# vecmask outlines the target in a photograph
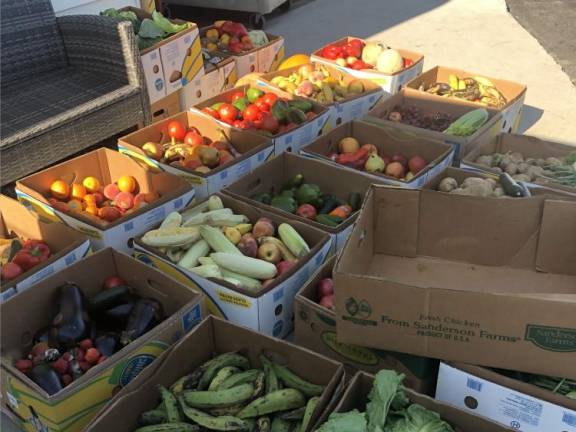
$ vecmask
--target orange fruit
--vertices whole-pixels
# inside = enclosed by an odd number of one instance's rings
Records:
[[[82,183],[88,193],[92,193],[97,192],[100,188],[100,181],[96,178],[92,176],[85,177]]]
[[[70,193],[70,189],[69,185],[65,182],[61,180],[57,180],[51,183],[50,190],[52,196],[57,199],[63,200],[67,199]]]
[[[134,177],[130,176],[123,176],[118,179],[117,184],[121,192],[127,192],[131,193],[135,191],[137,184],[137,183]]]
[[[90,214],[97,216],[98,216],[99,210],[97,206],[96,205],[88,204],[87,205],[85,211]]]
[[[82,201],[81,201],[77,199],[73,199],[69,201],[68,202],[68,208],[72,211],[77,211],[79,212],[83,210],[83,206]]]
[[[72,184],[71,193],[71,197],[75,199],[82,200],[83,200],[87,193],[86,189],[82,184],[78,183],[74,183]]]

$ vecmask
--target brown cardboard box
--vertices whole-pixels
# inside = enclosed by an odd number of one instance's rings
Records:
[[[216,120],[200,114],[188,111],[177,114],[120,138],[117,143],[120,152],[146,164],[156,171],[162,171],[180,177],[193,185],[196,199],[201,199],[219,191],[224,187],[239,178],[251,172],[256,167],[262,164],[272,156],[274,151],[271,139],[262,135],[247,131],[239,130],[228,125],[219,124]],[[184,126],[197,128],[202,135],[209,138],[213,141],[224,141],[230,143],[240,155],[229,163],[215,168],[208,173],[204,174],[183,168],[176,167],[156,160],[147,155],[141,148],[147,142],[165,143],[171,141],[166,132],[168,123],[174,120],[181,122]]]
[[[336,249],[342,247],[352,228],[356,213],[334,228],[302,217],[295,214],[289,214],[281,210],[251,199],[256,194],[274,191],[279,192],[282,188],[286,184],[298,174],[303,174],[304,182],[316,184],[320,187],[322,193],[329,193],[335,195],[337,199],[347,200],[350,192],[359,192],[363,197],[373,181],[357,173],[349,170],[344,170],[323,162],[287,153],[270,161],[226,188],[223,192],[251,204],[313,226],[330,234]]]
[[[239,352],[247,356],[255,367],[262,367],[258,358],[263,352],[277,356],[293,371],[305,379],[315,383],[326,385],[326,389],[322,395],[316,413],[313,417],[306,431],[312,431],[314,426],[323,416],[324,412],[334,407],[330,404],[339,395],[337,391],[344,378],[342,366],[338,363],[299,347],[281,340],[268,337],[210,316],[176,345],[157,362],[145,371],[125,388],[115,401],[108,405],[88,427],[86,431],[95,432],[113,430],[119,432],[135,430],[140,413],[154,408],[158,403],[157,385],[168,387],[178,379],[192,371],[215,355],[230,352]]]
[[[350,376],[359,370],[375,373],[382,369],[392,369],[406,375],[405,385],[421,393],[432,395],[434,390],[438,366],[437,360],[400,353],[386,351],[339,343],[336,339],[336,313],[319,305],[316,288],[320,280],[331,277],[336,258],[332,256],[302,288],[296,295],[294,306],[295,310],[295,343],[333,359],[345,363]]]
[[[500,432],[512,430],[499,425],[485,418],[470,413],[453,406],[437,401],[431,398],[417,393],[407,388],[406,392],[409,399],[412,403],[416,403],[428,409],[438,413],[442,418],[453,426],[458,432]],[[335,412],[346,412],[356,409],[364,412],[368,400],[368,396],[373,384],[374,376],[363,372],[358,372],[352,379],[341,400],[335,409]]]
[[[576,202],[551,200],[543,196],[521,199],[496,200],[372,185],[354,229],[336,263],[335,282],[338,341],[425,356],[555,376],[576,377],[576,370],[570,366],[576,359],[575,337],[576,293]]]
[[[414,106],[419,108],[425,113],[441,112],[449,114],[457,118],[475,108],[451,99],[441,98],[421,92],[408,92],[404,90],[381,102],[365,117],[364,121],[375,123],[388,130],[399,139],[409,140],[421,136],[451,145],[455,148],[455,163],[457,167],[462,158],[475,148],[492,139],[501,131],[503,121],[501,112],[492,109],[486,108],[489,113],[489,120],[472,135],[467,137],[454,136],[431,130],[416,127],[388,120],[389,115],[397,105],[404,106]]]
[[[154,173],[128,157],[107,148],[101,148],[71,159],[19,180],[16,184],[16,193],[19,200],[36,211],[42,218],[54,222],[61,222],[81,232],[91,238],[93,248],[97,250],[107,246],[129,253],[132,246],[132,238],[140,234],[159,222],[171,211],[185,207],[194,197],[194,191],[185,180],[166,173]],[[49,204],[50,186],[53,181],[61,179],[68,182],[79,181],[88,176],[96,176],[104,186],[127,174],[137,179],[140,193],[155,192],[160,197],[151,203],[106,225],[98,223],[99,220],[86,214],[63,212]]]
[[[278,277],[270,284],[258,291],[242,289],[226,281],[204,278],[189,270],[177,265],[158,249],[143,244],[139,238],[135,240],[135,257],[169,275],[198,291],[202,291],[205,295],[209,310],[212,314],[226,319],[236,324],[242,325],[265,334],[281,338],[285,337],[293,330],[293,303],[296,293],[327,258],[331,249],[331,243],[328,235],[304,222],[297,221],[286,215],[270,212],[228,195],[218,193],[225,208],[229,208],[236,214],[246,215],[253,225],[261,217],[268,217],[277,228],[281,223],[289,223],[303,238],[310,247],[310,252],[299,260],[297,265]],[[203,202],[191,206],[192,211],[196,206],[201,206]]]
[[[401,137],[392,129],[383,128],[378,125],[361,121],[353,121],[342,125],[331,131],[319,137],[312,143],[304,147],[301,152],[303,155],[317,158],[334,165],[343,170],[351,170],[371,179],[371,183],[384,183],[413,188],[420,187],[444,168],[452,164],[454,153],[450,145],[431,139],[426,136],[413,136],[408,139]],[[418,154],[428,161],[429,165],[410,180],[404,181],[379,173],[370,173],[341,165],[331,160],[330,155],[338,152],[338,145],[341,139],[350,136],[356,138],[361,145],[369,143],[374,145],[378,148],[379,154],[387,154],[391,156],[398,153],[403,154],[409,158]]]
[[[47,223],[40,221],[37,215],[31,212],[17,201],[4,195],[0,195],[0,238],[12,238],[17,237],[21,239],[44,240],[48,245],[52,253],[49,259],[10,281],[3,281],[1,286],[0,303],[28,288],[33,284],[81,259],[90,252],[90,243],[88,239],[78,232],[62,224]]]
[[[108,248],[98,252],[37,284],[31,289],[24,292],[1,305],[2,329],[1,349],[2,357],[3,398],[18,416],[26,421],[27,430],[34,430],[32,423],[40,422],[52,431],[80,431],[102,405],[180,337],[191,330],[206,315],[203,295],[193,291],[170,277],[123,254]],[[13,362],[28,352],[32,345],[32,335],[51,322],[55,315],[55,306],[59,289],[65,282],[72,282],[78,285],[87,297],[101,291],[104,278],[114,274],[121,276],[140,296],[155,298],[162,303],[166,318],[163,322],[57,393],[50,396],[36,384],[13,366]]]
[[[576,426],[576,401],[565,396],[507,376],[487,368],[460,363],[442,363],[440,367],[436,399],[476,414],[481,415],[501,424],[513,426],[515,430],[521,430],[525,432],[561,432],[572,431]]]
[[[501,109],[503,118],[502,129],[503,132],[516,132],[519,126],[522,114],[522,110],[527,89],[526,85],[500,79],[493,78],[457,69],[441,66],[437,66],[418,76],[406,84],[406,90],[408,94],[413,91],[422,92],[437,82],[445,83],[449,83],[449,75],[452,74],[461,79],[468,77],[480,76],[490,80],[507,101],[506,105]],[[473,102],[455,98],[450,98],[450,100],[477,107],[484,107],[482,103]],[[435,96],[439,99],[443,96]]]
[[[549,141],[532,136],[512,134],[500,134],[492,140],[486,142],[470,151],[463,159],[461,164],[463,168],[470,170],[489,172],[497,172],[493,169],[479,164],[474,161],[480,156],[495,153],[519,152],[523,154],[525,158],[541,158],[545,159],[549,157],[564,157],[576,151],[574,145],[564,144],[557,142]],[[576,188],[562,185],[556,182],[539,179],[533,183],[533,186],[543,186],[549,188],[557,189],[576,194]]]
[[[167,96],[151,104],[151,108],[152,122],[157,122],[172,116],[180,112],[180,99],[179,97],[180,91],[169,94],[168,96]]]

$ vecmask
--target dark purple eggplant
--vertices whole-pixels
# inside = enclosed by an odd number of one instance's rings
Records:
[[[78,342],[87,337],[90,331],[90,326],[88,320],[88,316],[84,308],[84,298],[82,292],[78,286],[74,284],[67,283],[61,287],[59,301],[59,311],[52,324],[55,328],[56,337],[58,342],[67,347],[73,346]]]
[[[52,395],[56,393],[62,389],[62,384],[58,375],[55,370],[46,364],[39,364],[34,367],[30,373],[30,378],[45,391],[50,395]]]
[[[123,346],[127,345],[157,325],[163,318],[162,305],[156,299],[139,299],[136,303],[129,317],[126,327],[122,333],[120,341]]]
[[[95,339],[94,343],[95,347],[100,353],[102,355],[107,357],[111,357],[120,347],[116,336],[112,334],[106,334],[99,336]]]
[[[103,290],[88,299],[88,306],[91,311],[106,309],[113,307],[126,302],[126,301],[130,295],[130,288],[125,285],[119,285],[109,289]]]

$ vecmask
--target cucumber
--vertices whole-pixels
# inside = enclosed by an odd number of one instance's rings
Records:
[[[348,197],[348,203],[352,209],[353,212],[359,210],[362,204],[362,196],[360,193],[356,192],[351,192]]]
[[[130,288],[126,285],[119,285],[112,288],[105,290],[99,292],[93,296],[89,298],[88,303],[89,309],[94,310],[104,309],[115,305],[119,303],[121,299],[125,296],[130,292]]]
[[[292,100],[288,102],[288,105],[292,108],[296,108],[304,112],[308,112],[308,111],[312,110],[313,106],[311,102],[303,100]]]
[[[317,222],[330,227],[338,227],[339,224],[342,223],[343,219],[337,216],[334,216],[326,214],[318,214],[315,219],[316,221]]]

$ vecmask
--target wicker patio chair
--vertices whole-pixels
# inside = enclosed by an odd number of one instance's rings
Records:
[[[1,0],[1,129],[0,154],[1,162],[0,183],[4,185],[80,151],[133,126],[150,123],[150,107],[138,50],[131,24],[107,17],[86,15],[55,17],[50,0]]]

